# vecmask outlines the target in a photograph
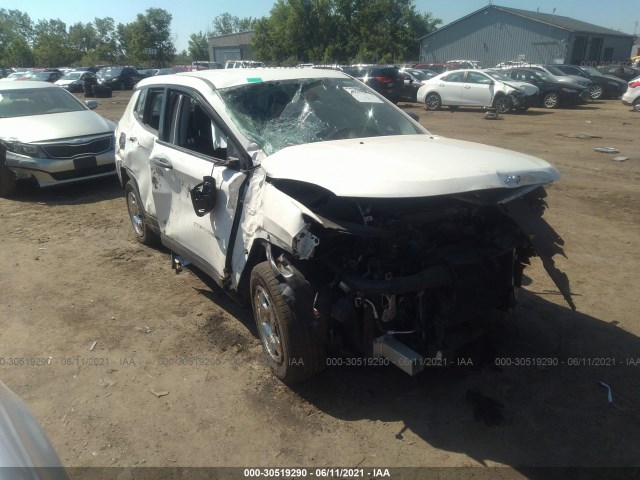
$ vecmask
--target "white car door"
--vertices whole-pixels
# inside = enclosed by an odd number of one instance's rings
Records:
[[[237,169],[226,166],[228,156],[237,154],[237,148],[230,143],[220,127],[207,111],[205,103],[190,92],[169,89],[166,110],[168,117],[166,124],[168,130],[167,141],[158,140],[150,158],[150,165],[153,187],[153,195],[163,244],[177,253],[186,257],[218,281],[224,277],[225,264],[239,192],[246,174]],[[197,216],[192,202],[193,190],[208,175],[215,179],[215,205],[213,210],[201,216]]]
[[[444,105],[463,105],[463,85],[464,71],[454,72],[441,77],[436,82],[436,91],[440,96]]]
[[[465,81],[463,84],[463,99],[464,105],[475,106],[488,106],[492,105],[494,87],[493,82],[490,77],[480,72],[468,71]]]
[[[147,170],[147,163],[155,144],[159,128],[161,111],[164,94],[164,88],[141,89],[132,114],[135,120],[120,134],[126,136],[123,140],[124,149],[119,152],[125,164],[133,173],[133,177],[138,180],[138,188],[145,212],[149,215],[155,217],[156,213],[152,193],[152,185]],[[131,118],[126,114],[122,119]]]

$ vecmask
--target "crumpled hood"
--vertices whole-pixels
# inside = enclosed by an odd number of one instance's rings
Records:
[[[19,117],[0,119],[0,138],[7,140],[15,140],[25,143],[34,143],[83,136],[88,136],[107,133],[115,131],[115,123],[90,110],[73,112],[57,113],[44,115]]]
[[[523,91],[527,96],[536,95],[539,91],[538,87],[529,83],[517,81],[511,81],[505,82],[508,86],[512,86],[518,89]]]
[[[285,148],[262,160],[261,165],[268,177],[301,181],[318,185],[332,192],[337,196],[381,198],[405,198],[452,194],[494,188],[509,188],[550,183],[559,178],[559,172],[547,162],[535,157],[503,149],[475,143],[427,135],[406,135],[341,140],[304,144]]]

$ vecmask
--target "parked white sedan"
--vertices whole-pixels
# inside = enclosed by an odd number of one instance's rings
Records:
[[[437,110],[443,106],[456,107],[462,106],[485,107],[494,107],[498,113],[507,113],[514,108],[526,108],[532,103],[538,93],[537,87],[527,83],[501,79],[493,72],[477,70],[457,70],[443,73],[424,82],[423,86],[417,92],[417,102],[424,102],[427,110]]]
[[[624,104],[633,106],[635,111],[640,112],[640,77],[637,77],[629,82],[627,90],[621,99]]]

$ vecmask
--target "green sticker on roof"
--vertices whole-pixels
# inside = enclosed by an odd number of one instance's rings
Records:
[[[254,77],[256,78],[247,78],[248,83],[255,83],[262,82],[262,79],[258,77]]]

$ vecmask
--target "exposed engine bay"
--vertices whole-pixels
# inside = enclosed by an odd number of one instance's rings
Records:
[[[516,287],[521,286],[524,269],[533,256],[539,255],[546,269],[573,309],[567,277],[555,268],[552,256],[562,253],[562,240],[543,219],[545,190],[541,187],[516,189],[492,189],[461,194],[418,198],[341,198],[316,185],[290,180],[270,180],[274,186],[310,209],[317,218],[306,218],[308,229],[297,236],[293,254],[274,248],[269,254],[272,266],[286,283],[283,295],[299,319],[306,319],[325,344],[347,346],[365,356],[386,356],[410,373],[419,372],[419,358],[438,356],[456,347],[457,330],[484,326],[498,312],[508,313],[516,304]]]

